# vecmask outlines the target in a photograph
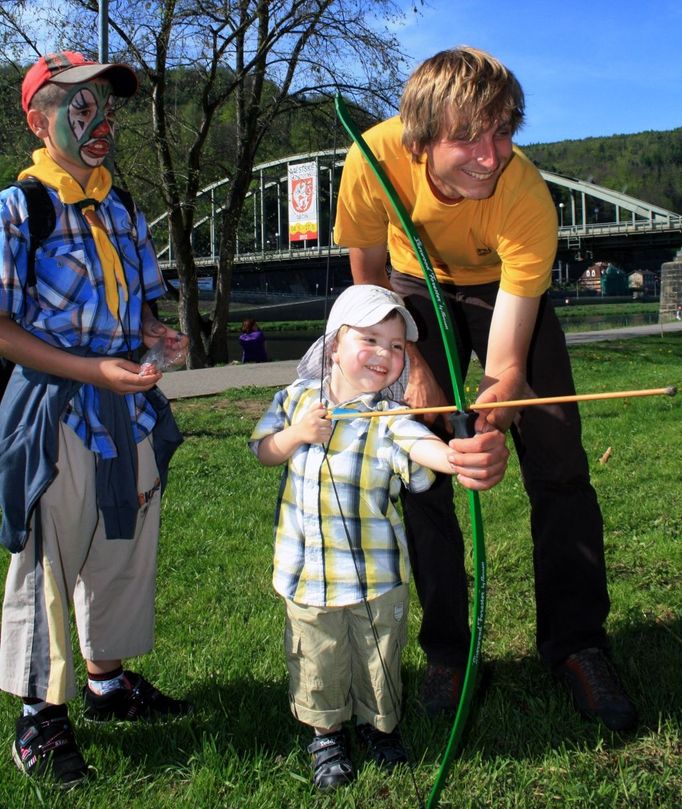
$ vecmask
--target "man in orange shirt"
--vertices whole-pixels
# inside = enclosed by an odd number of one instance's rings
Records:
[[[424,62],[406,82],[399,115],[370,129],[364,136],[411,215],[428,251],[456,328],[463,373],[475,351],[484,369],[478,402],[573,393],[574,385],[564,336],[547,295],[557,239],[556,212],[542,176],[511,141],[523,120],[524,96],[518,81],[506,67],[484,51],[463,47],[439,53]],[[578,709],[587,716],[600,718],[610,729],[623,730],[637,723],[636,710],[621,685],[608,654],[604,626],[609,609],[604,556],[602,518],[582,445],[579,413],[576,404],[516,410],[497,409],[478,416],[476,431],[511,430],[531,506],[537,621],[537,646],[543,660],[567,687]],[[409,350],[411,373],[406,399],[414,407],[444,405],[454,400],[436,317],[420,267],[392,207],[356,146],[350,148],[342,177],[335,228],[335,242],[349,248],[353,282],[390,286],[403,297],[419,328],[420,341]],[[463,537],[452,507],[451,479],[443,477],[425,494],[404,494],[404,509],[415,579],[424,615],[419,639],[428,659],[421,699],[430,713],[457,708],[469,640]],[[385,271],[390,254],[390,277]]]

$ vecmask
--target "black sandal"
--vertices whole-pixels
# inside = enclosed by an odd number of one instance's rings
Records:
[[[322,791],[329,791],[348,784],[353,780],[355,775],[352,763],[348,754],[347,734],[343,730],[315,737],[313,741],[307,748],[313,759],[313,780],[315,787]]]
[[[356,726],[357,734],[366,747],[372,759],[381,768],[390,772],[399,765],[408,763],[408,757],[399,732],[397,728],[389,733],[382,732],[369,723]]]

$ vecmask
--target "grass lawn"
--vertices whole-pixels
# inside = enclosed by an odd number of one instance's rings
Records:
[[[321,796],[312,791],[306,749],[310,734],[289,713],[282,643],[283,607],[271,588],[272,518],[280,470],[261,468],[245,447],[252,427],[271,397],[273,391],[244,389],[211,398],[178,401],[173,408],[187,439],[174,458],[164,503],[157,600],[157,641],[153,653],[128,663],[170,694],[188,696],[196,705],[195,716],[164,727],[85,724],[78,700],[70,709],[84,755],[97,772],[91,782],[67,794],[31,782],[16,770],[10,758],[18,702],[6,695],[0,696],[0,807],[79,807],[83,809],[288,808],[408,809],[419,805],[407,770],[386,778],[371,766],[361,766],[357,782],[332,796]],[[582,405],[584,443],[604,513],[606,550],[612,606],[608,627],[620,672],[642,715],[639,729],[622,736],[580,719],[539,661],[534,648],[534,605],[527,503],[515,460],[502,484],[482,497],[489,569],[488,612],[484,648],[484,681],[461,753],[442,796],[442,807],[567,807],[675,809],[682,805],[682,538],[680,397],[601,401]],[[579,392],[681,385],[682,379],[682,334],[571,348]],[[404,735],[411,748],[415,780],[426,800],[451,726],[445,721],[430,722],[418,708],[417,694],[425,660],[415,640],[421,612],[414,596],[410,620],[411,639],[403,663],[405,699]],[[457,492],[459,513],[465,515],[465,495]],[[607,464],[598,463],[608,447],[613,451]]]

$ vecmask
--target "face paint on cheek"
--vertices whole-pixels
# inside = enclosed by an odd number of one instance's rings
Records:
[[[57,148],[67,157],[73,162],[85,166],[81,158],[79,143],[72,130],[69,118],[67,106],[60,106],[57,111],[55,122],[54,135],[54,142]]]
[[[83,166],[91,168],[98,166],[103,162],[113,146],[113,122],[110,116],[109,101],[111,89],[108,83],[91,83],[77,86],[59,108],[56,122],[55,141],[57,145],[70,159]]]

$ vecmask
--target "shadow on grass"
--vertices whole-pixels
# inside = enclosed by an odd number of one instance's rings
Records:
[[[600,723],[582,718],[572,706],[568,695],[536,655],[513,660],[495,660],[484,663],[479,688],[468,724],[463,746],[463,756],[470,750],[478,750],[486,759],[501,756],[530,761],[542,759],[550,750],[560,747],[595,748],[602,743],[613,749],[655,732],[665,721],[681,722],[682,682],[678,674],[682,668],[682,619],[673,619],[667,622],[644,622],[617,630],[610,635],[612,654],[621,679],[639,712],[640,723],[633,732],[626,734],[613,733]]]
[[[529,761],[542,760],[551,750],[559,748],[595,748],[601,744],[615,749],[636,738],[651,734],[666,720],[679,721],[682,690],[679,672],[682,668],[682,620],[678,619],[665,623],[643,623],[627,627],[611,635],[614,658],[627,689],[640,711],[641,724],[631,735],[614,734],[598,723],[582,719],[571,705],[568,697],[535,655],[513,660],[495,660],[484,663],[481,680],[460,752],[463,759],[475,753],[487,761],[500,757]],[[193,717],[162,725],[92,725],[76,720],[81,744],[108,747],[114,756],[119,750],[144,771],[155,774],[167,767],[185,766],[189,760],[204,757],[208,747],[220,758],[238,757],[241,762],[287,759],[293,753],[302,763],[312,731],[295,720],[289,711],[286,680],[269,681],[244,678],[225,683],[198,683],[187,696],[196,705]],[[421,709],[417,697],[422,671],[408,667],[403,674],[406,699],[402,731],[412,761],[435,767],[443,753],[453,721],[445,717],[432,721]]]

